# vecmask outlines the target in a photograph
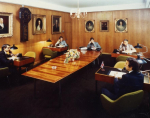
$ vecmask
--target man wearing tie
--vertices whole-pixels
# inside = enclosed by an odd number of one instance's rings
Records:
[[[135,48],[130,44],[128,44],[128,40],[126,39],[124,39],[119,48],[120,53],[121,52],[124,51],[125,53],[129,53],[136,52]]]
[[[91,36],[90,41],[87,46],[88,50],[89,49],[95,50],[99,48],[100,50],[101,46],[97,43],[99,42],[94,42],[94,37],[93,39]]]

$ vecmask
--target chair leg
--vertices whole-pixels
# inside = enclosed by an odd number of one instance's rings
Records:
[[[10,87],[11,86],[10,79],[9,81],[9,76],[7,76],[7,80]]]

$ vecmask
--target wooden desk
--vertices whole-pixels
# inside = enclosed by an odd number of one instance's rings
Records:
[[[115,58],[119,56],[128,56],[132,57],[137,58],[137,55],[135,54],[130,54],[132,55],[126,54],[122,54],[118,53],[120,54],[115,53],[111,53],[111,57],[115,57]],[[143,58],[143,56],[140,56],[140,58]]]
[[[14,66],[20,67],[30,63],[34,62],[34,58],[32,57],[23,56],[21,57],[17,57],[16,61],[15,59],[14,62]],[[8,58],[8,59],[12,59],[10,58],[12,57]]]
[[[44,48],[48,48],[52,50],[52,51],[63,52],[61,51],[65,51],[69,48],[67,47],[61,47],[63,48],[57,47],[42,47]]]
[[[61,93],[61,87],[60,80],[79,70],[95,60],[97,58],[100,56],[100,51],[88,51],[84,54],[80,53],[80,57],[79,59],[74,61],[75,62],[64,63],[64,62],[66,55],[62,55],[55,58],[30,70],[22,74],[22,75],[30,77],[41,80],[53,83],[59,82],[59,103],[60,105]],[[34,92],[36,92],[36,80],[34,83]],[[52,66],[57,66],[57,68],[56,69],[52,69]],[[36,93],[33,94],[36,96]]]
[[[109,76],[108,74],[110,70],[111,72],[111,70],[120,72],[121,71],[117,69],[112,67],[106,67],[108,66],[104,67],[105,71],[101,71],[101,67],[95,74],[96,86],[96,92],[97,90],[97,81],[101,81],[109,83],[114,84],[114,77],[113,76]],[[144,83],[143,90],[150,92],[150,81],[149,79],[149,83]]]

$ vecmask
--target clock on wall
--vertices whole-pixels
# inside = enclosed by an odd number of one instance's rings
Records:
[[[24,7],[21,7],[19,12],[20,24],[20,41],[23,42],[28,41],[28,24],[31,19],[31,13],[29,9]]]

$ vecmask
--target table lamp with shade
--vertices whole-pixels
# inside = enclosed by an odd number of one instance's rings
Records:
[[[50,38],[46,41],[48,42],[52,42],[50,39]],[[52,47],[52,44],[50,44],[49,47]]]
[[[137,60],[140,65],[141,65],[148,63],[144,60],[150,61],[149,59],[143,57],[143,59],[140,58],[141,55],[143,55],[143,53],[147,53],[148,51],[148,50],[147,46],[145,46],[141,44],[137,43],[137,45],[133,47],[136,48],[140,49],[144,47],[146,48],[146,51],[145,52],[141,52],[137,53]]]
[[[15,50],[19,48],[15,46],[15,45],[14,43],[12,47],[9,48],[13,50]]]

